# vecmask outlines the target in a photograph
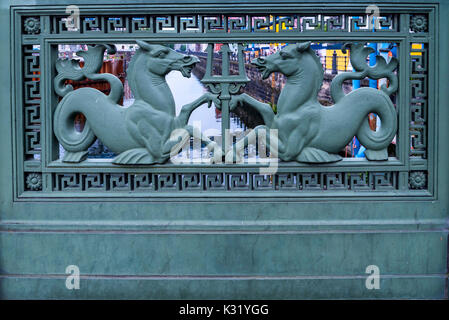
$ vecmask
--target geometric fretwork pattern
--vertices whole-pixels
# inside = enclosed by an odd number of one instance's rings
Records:
[[[428,53],[426,44],[414,44],[411,49],[410,70],[410,136],[410,156],[414,157],[427,158],[427,119],[428,103],[427,99],[428,95],[427,81],[428,65],[427,57]]]
[[[40,133],[41,129],[40,104],[41,103],[40,82],[40,51],[37,46],[29,45],[25,45],[23,48],[24,59],[23,70],[24,74],[23,89],[24,108],[23,112],[24,130],[24,145],[25,159],[33,158],[36,154],[40,155],[41,151],[41,137]]]
[[[67,17],[53,17],[51,34],[72,33],[99,34],[106,33],[194,33],[263,32],[261,33],[276,32],[280,33],[289,32],[314,32],[318,31],[331,32],[335,31],[340,32],[344,31],[359,32],[370,31],[368,15],[351,15],[347,14],[329,15],[302,15],[298,14],[268,15],[259,14],[255,15],[237,14],[229,15],[218,14],[160,15],[148,15],[122,16],[118,15],[110,16],[81,16],[79,28],[66,28]],[[398,16],[393,14],[382,14],[377,18],[380,27],[379,32],[393,32],[398,31]]]
[[[289,173],[263,174],[244,172],[240,173],[122,173],[118,174],[104,173],[85,173],[53,174],[53,191],[67,191],[110,192],[131,191],[142,192],[185,191],[273,191],[277,190],[286,191],[330,191],[347,190],[358,191],[393,190],[398,188],[397,178],[398,172],[361,172],[339,173]]]
[[[20,28],[14,29],[17,45],[14,49],[14,58],[21,61],[13,75],[21,84],[20,107],[16,109],[18,130],[16,138],[21,170],[16,172],[18,184],[25,193],[24,198],[37,191],[44,199],[50,192],[64,198],[68,194],[81,197],[88,192],[100,197],[117,198],[138,195],[142,197],[201,197],[211,193],[220,198],[225,192],[237,197],[239,193],[261,194],[265,196],[310,197],[355,196],[380,196],[406,193],[423,195],[423,191],[432,190],[433,177],[429,168],[433,160],[430,144],[434,140],[428,127],[433,125],[432,104],[429,97],[433,92],[434,53],[430,51],[434,35],[434,15],[425,10],[410,15],[401,11],[388,12],[388,7],[382,8],[380,15],[374,21],[375,33],[365,6],[343,12],[327,8],[320,13],[317,7],[315,11],[286,8],[277,12],[272,8],[265,11],[221,12],[192,11],[180,12],[181,8],[154,11],[135,8],[124,11],[115,10],[81,11],[78,28],[66,24],[68,16],[62,6],[56,11],[51,8],[43,15],[36,11],[26,9],[29,13],[20,13]],[[398,131],[398,138],[407,129],[406,139],[398,139],[397,147],[410,158],[405,165],[399,157],[400,166],[389,166],[390,160],[376,164],[354,159],[324,166],[283,164],[272,174],[263,174],[253,165],[246,167],[225,166],[211,167],[199,166],[197,170],[191,164],[187,167],[170,164],[144,167],[120,166],[104,161],[95,172],[89,165],[91,159],[85,165],[65,164],[61,169],[54,144],[55,137],[52,130],[42,130],[52,126],[44,121],[52,121],[54,107],[59,102],[52,96],[44,96],[45,92],[53,94],[52,73],[55,69],[54,60],[44,54],[61,44],[71,43],[134,43],[138,39],[147,39],[157,43],[222,43],[225,36],[227,42],[242,43],[294,42],[306,38],[315,43],[329,41],[342,42],[375,42],[385,36],[385,42],[398,43],[398,39],[406,38],[402,43],[410,43],[411,56],[398,55],[401,72],[408,69],[408,77],[400,83],[397,97],[406,96],[405,100],[398,100],[398,119],[409,118],[410,122],[399,126],[406,129]],[[400,53],[406,50],[401,43],[398,47]],[[404,33],[404,25],[410,25],[409,32]],[[39,163],[44,150],[46,158]]]

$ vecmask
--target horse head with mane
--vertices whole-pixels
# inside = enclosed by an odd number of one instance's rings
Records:
[[[227,161],[231,162],[236,152],[238,161],[241,160],[241,151],[253,139],[259,130],[278,129],[277,150],[280,159],[287,161],[296,161],[310,163],[334,162],[342,159],[337,153],[343,149],[355,135],[366,148],[365,154],[368,160],[388,160],[387,148],[396,134],[397,126],[397,114],[394,106],[389,97],[397,88],[397,77],[394,71],[398,65],[395,57],[387,64],[383,57],[377,56],[377,64],[370,68],[366,63],[366,58],[373,50],[360,44],[345,45],[343,50],[350,46],[351,52],[350,59],[355,72],[341,73],[333,79],[331,86],[331,95],[335,103],[333,106],[322,106],[318,101],[317,96],[323,82],[323,68],[318,57],[310,46],[310,42],[287,45],[281,51],[266,57],[261,57],[252,61],[265,80],[272,72],[280,72],[288,78],[278,100],[276,115],[270,106],[244,94],[232,97],[230,105],[231,111],[238,105],[243,105],[254,109],[262,115],[265,125],[259,126],[235,145],[235,150],[231,150],[226,156]],[[342,88],[343,81],[353,79],[362,79],[366,77],[374,79],[387,78],[390,86],[382,86],[380,90],[372,88],[361,88],[345,94]],[[380,117],[382,126],[376,131],[371,131],[368,120],[369,113],[375,113]]]

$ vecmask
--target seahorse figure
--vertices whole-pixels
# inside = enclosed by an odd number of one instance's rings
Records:
[[[84,67],[80,67],[78,62],[73,60],[58,60],[56,66],[58,73],[54,80],[56,94],[63,96],[54,113],[54,132],[57,138],[66,151],[62,161],[69,162],[79,162],[87,158],[87,150],[97,137],[112,151],[120,154],[112,162],[116,164],[146,164],[163,163],[178,152],[183,146],[193,136],[202,140],[213,154],[211,161],[222,160],[221,148],[195,128],[187,124],[191,113],[202,104],[220,103],[217,97],[210,93],[206,93],[195,101],[182,107],[180,113],[177,117],[174,98],[164,77],[172,70],[178,70],[186,77],[190,77],[192,69],[200,60],[196,57],[179,53],[167,47],[138,40],[139,48],[134,55],[127,70],[128,82],[135,98],[134,104],[126,108],[118,104],[123,92],[123,85],[115,75],[104,73],[99,74],[105,50],[111,53],[115,53],[115,47],[108,45],[89,46],[87,51],[81,51],[76,54],[84,58]],[[74,91],[72,86],[63,84],[66,79],[82,80],[86,78],[108,80],[111,89],[108,96],[94,88],[81,88]],[[80,112],[86,117],[86,123],[82,132],[75,130],[74,117]]]
[[[310,42],[287,45],[280,51],[267,57],[260,57],[252,61],[265,79],[273,72],[282,72],[288,79],[279,97],[276,115],[268,104],[262,103],[246,94],[233,96],[230,103],[231,110],[240,105],[252,108],[261,114],[265,125],[258,126],[236,144],[226,155],[226,163],[232,163],[235,155],[237,162],[242,161],[242,152],[245,146],[254,141],[259,130],[278,129],[277,136],[266,143],[277,149],[278,156],[281,160],[314,163],[336,162],[342,159],[337,153],[345,147],[355,135],[364,147],[367,160],[388,160],[387,148],[397,132],[397,113],[389,96],[397,90],[397,77],[394,72],[399,62],[394,58],[387,64],[383,57],[377,56],[377,64],[371,67],[366,64],[366,57],[374,50],[361,44],[344,45],[343,51],[350,47],[350,60],[355,72],[342,73],[335,77],[331,84],[331,96],[335,103],[333,106],[323,106],[318,102],[317,98],[323,79],[323,68],[318,57],[310,47]],[[353,79],[362,79],[366,77],[373,79],[388,78],[389,86],[382,86],[380,91],[373,88],[360,88],[345,95],[342,88],[343,81]],[[367,120],[369,112],[377,114],[381,120],[381,128],[376,132],[371,130]]]

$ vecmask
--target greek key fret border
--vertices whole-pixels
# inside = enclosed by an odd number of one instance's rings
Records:
[[[262,32],[266,33],[303,32],[371,32],[368,15],[364,14],[340,14],[330,15],[318,14],[314,15],[297,13],[283,15],[277,14],[255,15],[234,13],[236,14],[177,14],[155,15],[144,14],[128,15],[85,15],[80,17],[80,28],[67,28],[67,16],[52,16],[51,34],[78,33],[85,34],[106,33],[177,33],[181,34],[186,33],[209,33]],[[398,14],[383,14],[378,17],[379,32],[399,32]]]
[[[427,158],[427,125],[428,103],[428,43],[419,43],[423,48],[415,48],[411,43],[410,72],[410,80],[409,84],[410,88],[410,149],[410,156],[425,159]]]
[[[36,154],[39,158],[42,150],[41,145],[41,121],[40,108],[41,98],[40,81],[41,77],[40,70],[40,50],[38,50],[36,46],[30,45],[23,45],[23,98],[24,104],[23,109],[24,119],[23,117],[24,135],[24,153],[25,159],[33,158]]]
[[[102,192],[111,193],[119,191],[140,191],[154,193],[169,191],[227,191],[231,192],[248,191],[330,191],[341,190],[364,191],[389,190],[398,190],[398,172],[352,172],[330,173],[288,173],[264,174],[244,172],[236,173],[124,173],[117,174],[113,173],[52,173],[52,191],[61,192],[79,191],[90,192]]]

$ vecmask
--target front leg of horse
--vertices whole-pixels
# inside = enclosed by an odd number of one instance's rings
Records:
[[[232,95],[230,103],[230,110],[232,111],[238,106],[248,106],[253,109],[260,114],[266,126],[271,127],[275,115],[270,105],[259,101],[248,95],[244,93],[240,95]]]
[[[211,163],[222,163],[222,152],[220,146],[215,142],[209,139],[207,136],[203,135],[200,129],[196,128],[192,126],[186,126],[183,128],[174,129],[169,138],[164,145],[163,149],[163,153],[164,157],[173,157],[177,155],[182,148],[186,146],[190,141],[190,137],[194,137],[194,139],[199,139],[200,141],[205,143],[207,148],[209,152],[213,152],[213,156],[210,160]]]
[[[177,117],[178,125],[176,126],[180,128],[186,126],[190,117],[191,113],[200,106],[206,103],[208,103],[208,107],[212,107],[211,106],[213,102],[217,107],[221,104],[219,98],[218,100],[218,96],[213,94],[209,92],[206,92],[206,93],[191,103],[190,103],[186,105],[182,106],[180,113]]]
[[[222,151],[221,147],[215,142],[210,139],[201,132],[200,129],[192,126],[186,126],[186,128],[185,128],[194,139],[199,139],[200,141],[205,143],[207,149],[208,149],[209,153],[212,152],[213,154],[212,158],[210,158],[210,163],[222,163],[223,154]]]
[[[180,150],[190,142],[191,133],[185,128],[178,128],[169,133],[169,138],[164,144],[162,150],[163,157],[172,158],[178,154]]]
[[[279,154],[285,153],[286,148],[284,144],[278,137],[277,132],[264,125],[260,125],[255,128],[249,132],[246,136],[233,145],[233,146],[227,153],[225,157],[225,163],[239,163],[243,162],[243,155],[245,147],[251,144],[256,144],[256,138],[265,140],[266,146],[270,153],[270,157],[277,158]],[[266,139],[268,132],[268,139]]]

